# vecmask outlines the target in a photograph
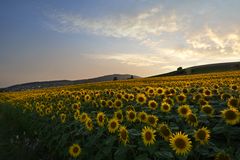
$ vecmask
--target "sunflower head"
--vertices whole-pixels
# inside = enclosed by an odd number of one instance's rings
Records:
[[[118,119],[119,122],[122,122],[123,120],[123,115],[122,110],[117,110],[119,111],[114,112],[114,118]]]
[[[228,103],[227,103],[229,107],[236,107],[237,109],[239,101],[237,98],[231,97],[232,98],[228,99]]]
[[[80,154],[81,153],[81,149],[79,145],[77,144],[73,144],[73,145],[69,147],[69,152],[70,156],[74,157],[72,158],[77,158]]]
[[[186,102],[186,95],[185,94],[181,94],[176,97],[177,98],[177,102],[180,104],[182,104]]]
[[[211,96],[212,94],[211,90],[207,89],[204,89],[203,91],[203,95],[206,96]]]
[[[192,112],[189,105],[181,105],[183,106],[179,106],[178,109],[178,114],[182,117],[188,117],[186,116],[190,113],[192,113]]]
[[[145,126],[142,130],[141,134],[143,142],[145,143],[143,144],[147,146],[148,145],[154,144],[156,140],[155,137],[156,136],[155,133],[156,131],[153,129],[149,127],[147,127]]]
[[[146,103],[147,98],[146,98],[145,94],[139,93],[138,95],[137,93],[136,99],[137,103],[141,104],[142,106],[145,102]]]
[[[143,111],[142,111],[138,113],[138,119],[141,123],[142,122],[146,123],[147,121],[147,113]]]
[[[156,110],[158,106],[158,103],[154,100],[150,100],[148,103],[148,107],[153,110]]]
[[[165,141],[168,141],[172,134],[171,130],[170,129],[166,123],[162,123],[160,124],[159,124],[158,128],[158,132],[159,132],[161,137],[163,137]]]
[[[108,131],[111,133],[115,133],[117,130],[119,126],[119,123],[117,119],[115,118],[113,118],[109,120],[108,125]]]
[[[65,123],[66,119],[66,114],[62,113],[61,112],[60,117],[61,123]]]
[[[106,102],[108,107],[111,108],[112,108],[114,104],[113,104],[112,100],[107,100],[107,102]]]
[[[196,141],[200,142],[200,144],[204,144],[208,143],[208,141],[210,137],[210,131],[205,127],[203,127],[194,132],[194,136]]]
[[[107,102],[104,100],[100,100],[101,107],[106,107],[107,106]]]
[[[156,89],[156,94],[159,95],[163,95],[164,93],[164,89],[160,87]]]
[[[85,122],[85,125],[88,131],[92,131],[93,129],[93,123],[91,118],[89,117],[88,117]]]
[[[97,124],[101,127],[103,127],[105,122],[105,114],[103,112],[99,112],[97,115],[96,120],[97,120]]]
[[[206,114],[210,116],[212,116],[214,112],[214,110],[212,106],[210,105],[205,105],[201,107],[201,111]]]
[[[231,85],[231,89],[233,90],[237,90],[238,88],[238,86],[236,85]]]
[[[86,102],[87,102],[91,101],[91,96],[88,94],[84,96],[85,103]]]
[[[206,100],[202,98],[202,99],[199,100],[199,103],[201,106],[206,105],[208,104],[208,100],[207,102]]]
[[[174,105],[174,100],[170,98],[165,98],[163,101],[163,103],[167,103],[172,106]]]
[[[84,112],[80,115],[80,120],[79,118],[80,122],[84,123],[88,117],[88,114]]]
[[[123,107],[123,103],[122,100],[118,99],[117,98],[114,102],[114,107],[118,109],[122,108]]]
[[[188,154],[191,150],[192,146],[192,143],[190,139],[189,139],[187,134],[180,132],[178,132],[174,134],[170,137],[170,145],[173,150],[174,150],[177,155],[184,155]]]
[[[222,111],[221,111],[223,119],[224,119],[226,123],[230,125],[234,125],[238,123],[239,123],[240,119],[239,115],[240,115],[238,110],[235,108],[231,107],[227,109],[225,109]]]
[[[130,122],[135,122],[137,119],[137,113],[135,111],[131,110],[129,111],[127,111],[126,116],[127,120]]]
[[[119,129],[119,139],[122,144],[126,145],[129,140],[129,136],[128,131],[125,126],[121,126]]]
[[[165,102],[164,101],[161,105],[161,111],[166,113],[171,111],[171,105]]]
[[[190,114],[187,114],[186,119],[187,123],[192,126],[194,127],[198,126],[198,120],[196,115],[192,113],[188,113]]]
[[[158,126],[157,125],[158,120],[157,116],[153,115],[148,115],[147,118],[148,124],[154,127]]]
[[[231,96],[229,93],[222,93],[221,95],[221,99],[226,101],[227,100],[232,97]]]

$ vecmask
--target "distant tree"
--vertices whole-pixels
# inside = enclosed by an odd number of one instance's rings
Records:
[[[183,68],[182,67],[178,67],[177,70],[179,72],[183,70]]]
[[[114,77],[113,80],[114,81],[118,80],[118,78],[116,77]]]
[[[186,74],[186,70],[181,67],[178,67],[177,70],[177,74],[179,75]]]
[[[133,75],[131,75],[130,79],[134,79]]]

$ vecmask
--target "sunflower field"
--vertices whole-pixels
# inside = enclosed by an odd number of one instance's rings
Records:
[[[15,92],[6,92],[0,94],[0,110],[2,110],[2,114],[7,115],[8,121],[13,121],[14,126],[7,126],[15,131],[14,137],[10,137],[9,144],[13,146],[22,145],[26,152],[36,153],[34,159],[66,159],[123,160],[127,159],[146,160],[154,160],[161,159],[172,160],[176,159],[183,160],[201,160],[199,159],[209,160],[213,159],[218,160],[236,160],[240,158],[240,71],[235,72],[228,72],[182,76],[136,79],[124,81],[116,81],[87,84],[35,90],[30,90]],[[4,115],[0,115],[0,120],[3,116]]]

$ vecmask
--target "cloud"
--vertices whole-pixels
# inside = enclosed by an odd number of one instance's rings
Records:
[[[175,32],[179,30],[179,27],[177,23],[177,18],[175,14],[165,15],[161,14],[161,10],[158,8],[153,8],[149,10],[138,14],[134,16],[122,15],[115,17],[91,18],[83,18],[82,16],[78,15],[63,13],[58,13],[52,14],[49,16],[57,22],[49,26],[55,31],[64,33],[68,32],[77,33],[85,31],[98,35],[100,35],[118,38],[133,38],[138,40],[142,40],[146,38],[150,35],[160,35],[164,32]]]
[[[151,67],[155,66],[161,68],[161,70],[168,70],[176,68],[178,66],[190,66],[199,64],[203,64],[215,62],[232,61],[240,59],[240,30],[237,29],[233,30],[230,28],[240,28],[234,24],[228,28],[227,27],[216,29],[216,26],[210,26],[202,21],[198,27],[196,27],[196,15],[192,16],[188,14],[179,14],[174,11],[164,9],[164,8],[155,7],[153,8],[139,13],[135,15],[124,15],[95,18],[93,17],[87,18],[80,15],[63,13],[57,13],[50,15],[56,22],[50,25],[52,29],[58,32],[65,33],[74,33],[87,32],[94,35],[118,38],[123,38],[134,39],[137,45],[141,47],[146,47],[151,52],[139,54],[130,52],[128,53],[120,51],[109,54],[101,54],[95,55],[91,58],[95,58],[109,60],[114,60],[127,65],[141,67]],[[202,13],[197,15],[201,18],[206,17],[209,12],[200,12]]]
[[[189,49],[190,48],[196,52],[198,52],[205,55],[214,56],[215,56],[216,53],[218,56],[225,56],[223,55],[230,56],[240,56],[240,31],[232,31],[225,33],[223,33],[216,31],[209,27],[206,27],[203,31],[190,36],[186,41],[189,45]]]
[[[118,61],[123,64],[135,66],[142,67],[159,66],[160,66],[167,63],[166,62],[163,57],[159,56],[161,55],[147,54],[141,54],[123,53],[116,53],[118,54],[113,54],[109,55],[105,54],[106,55],[100,55],[92,57],[93,58],[103,59],[110,60],[114,60]],[[88,54],[87,56],[89,56]]]

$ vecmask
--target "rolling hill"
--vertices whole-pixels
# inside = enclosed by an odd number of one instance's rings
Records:
[[[218,72],[231,71],[240,70],[240,62],[231,62],[227,63],[221,63],[211,64],[195,66],[183,69],[179,67],[176,71],[173,71],[168,73],[156,75],[150,77],[157,77],[170,76],[185,75],[198,74],[205,73]]]
[[[79,80],[72,80],[74,81],[69,80],[65,80],[49,81],[33,82],[21,84],[15,85],[5,88],[0,89],[0,92],[11,91],[18,91],[31,89],[35,89],[44,88],[61,86],[70,85],[80,84],[87,83],[91,83],[107,81],[118,80],[123,80],[137,78],[141,78],[139,77],[134,75],[126,74],[113,74],[111,75],[107,75],[95,78]]]

